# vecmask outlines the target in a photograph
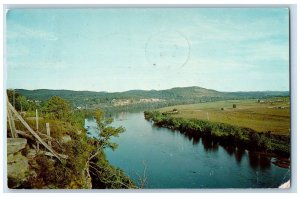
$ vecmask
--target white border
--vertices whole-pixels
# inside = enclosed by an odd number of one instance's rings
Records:
[[[244,7],[277,7],[288,6],[291,10],[291,43],[291,71],[290,69],[291,76],[291,100],[292,105],[291,109],[292,119],[292,158],[292,188],[288,190],[281,190],[271,191],[274,189],[257,189],[253,190],[249,189],[236,189],[232,190],[228,189],[220,189],[182,190],[140,190],[136,192],[175,192],[179,193],[200,192],[205,192],[226,193],[230,195],[227,196],[237,195],[236,192],[259,192],[263,193],[268,192],[281,192],[279,193],[272,193],[272,196],[276,196],[283,192],[297,192],[297,188],[299,188],[299,182],[296,177],[299,177],[299,173],[296,168],[298,157],[296,155],[297,145],[297,141],[299,142],[299,135],[297,135],[298,126],[297,123],[298,117],[296,112],[300,110],[297,104],[298,93],[297,90],[299,86],[297,79],[299,70],[297,70],[297,25],[299,21],[297,18],[297,7],[298,1],[294,0],[287,0],[283,3],[295,4],[294,5],[282,4],[284,1],[278,0],[264,0],[256,2],[245,0],[241,1],[237,0],[228,1],[225,5],[223,0],[206,0],[200,2],[206,4],[200,4],[195,0],[187,0],[180,3],[168,0],[153,0],[151,1],[147,0],[142,2],[135,0],[126,1],[126,5],[121,1],[113,0],[106,2],[101,2],[93,0],[86,0],[82,2],[71,2],[78,4],[86,4],[84,5],[76,5],[68,4],[67,0],[53,0],[50,2],[43,2],[36,0],[27,1],[11,0],[12,1],[4,0],[3,4],[11,4],[7,7],[86,7],[111,7],[114,5],[118,7],[196,7]],[[11,192],[5,195],[17,194],[14,191],[5,189],[6,181],[6,176],[4,176],[5,171],[2,170],[6,165],[6,156],[4,151],[0,151],[1,160],[0,161],[3,166],[0,170],[0,174],[3,178],[0,186],[2,192]],[[128,195],[130,191],[126,190],[119,191],[107,190],[95,190],[91,191],[83,190],[49,190],[52,192],[61,192],[66,193],[72,192],[72,195],[82,195],[83,192],[104,192],[102,193],[111,192],[123,192]],[[0,121],[4,123],[5,112],[4,108],[4,94],[2,95],[0,105],[3,110],[3,116],[1,115]],[[45,196],[44,192],[49,192],[50,191],[27,190],[18,190],[18,192],[26,192],[21,195],[27,195],[32,192],[42,192]],[[4,149],[6,148],[5,141],[5,132],[3,132],[3,140],[0,140],[0,144]],[[4,8],[2,5],[2,27],[4,27]],[[5,89],[4,79],[2,79],[3,83],[1,87],[2,93],[4,93]],[[1,68],[1,78],[5,74]],[[0,41],[4,44],[3,34]],[[27,5],[23,3],[36,4],[38,5]],[[250,193],[245,193],[242,195],[253,195]],[[102,3],[106,5],[95,5],[98,3]],[[287,194],[283,195],[294,195],[297,193]],[[21,5],[12,5],[20,2]],[[3,54],[5,48],[1,48]],[[230,192],[234,192],[236,194],[229,194]],[[170,3],[175,5],[165,5]],[[104,194],[95,194],[99,196]],[[4,59],[1,60],[4,64]],[[55,5],[49,3],[51,3],[57,4]],[[4,155],[5,157],[2,161]]]

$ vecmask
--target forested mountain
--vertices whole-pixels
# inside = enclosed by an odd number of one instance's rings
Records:
[[[197,87],[185,87],[181,88],[175,88],[164,90],[131,90],[123,92],[101,92],[83,91],[61,90],[42,89],[32,90],[20,89],[16,89],[16,91],[25,96],[32,99],[44,100],[48,99],[52,96],[56,95],[67,99],[74,99],[75,96],[77,99],[88,98],[95,98],[93,97],[108,99],[113,99],[136,98],[156,98],[163,99],[186,98],[193,97],[214,96],[218,96],[222,97],[225,93],[220,92],[213,90]]]
[[[16,89],[16,92],[32,100],[38,100],[42,102],[54,96],[58,96],[69,101],[75,107],[89,108],[96,107],[100,107],[104,109],[117,108],[120,110],[124,110],[129,108],[138,110],[141,109],[154,108],[179,104],[183,104],[203,102],[232,99],[255,98],[265,98],[271,96],[289,96],[289,91],[273,91],[251,92],[221,92],[214,90],[194,86],[192,87],[179,87],[163,90],[131,90],[123,92],[101,92],[83,91],[61,90],[42,89],[34,90]]]

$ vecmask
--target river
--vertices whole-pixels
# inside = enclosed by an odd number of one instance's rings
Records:
[[[138,184],[140,183],[140,178],[147,177],[145,188],[276,188],[281,184],[290,179],[290,169],[278,167],[274,163],[276,159],[263,154],[223,147],[203,139],[194,139],[184,135],[177,131],[173,131],[166,128],[159,128],[144,119],[144,113],[122,113],[115,117],[112,126],[122,126],[126,128],[126,131],[116,138],[111,139],[119,145],[115,152],[109,149],[105,150],[106,156],[110,163],[115,166],[120,168]],[[85,126],[89,126],[88,130],[89,136],[97,136],[96,123],[92,120],[86,120]]]

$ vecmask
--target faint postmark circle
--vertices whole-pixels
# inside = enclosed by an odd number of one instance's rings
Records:
[[[183,67],[188,62],[190,55],[190,43],[187,37],[181,33],[177,31],[160,31],[150,36],[145,46],[145,56],[147,60],[150,64],[154,66],[167,67]]]

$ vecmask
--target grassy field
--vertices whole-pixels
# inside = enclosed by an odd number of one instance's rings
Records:
[[[190,118],[209,120],[209,121],[226,123],[237,126],[251,128],[257,131],[261,132],[265,132],[270,131],[275,134],[284,135],[290,135],[290,104],[289,97],[280,97],[276,98],[262,99],[259,102],[257,99],[241,100],[233,100],[213,102],[194,104],[173,106],[159,109],[160,112],[170,112],[174,109],[177,109],[178,113],[170,113],[170,115],[175,117]],[[233,104],[235,104],[237,108],[233,108]]]

